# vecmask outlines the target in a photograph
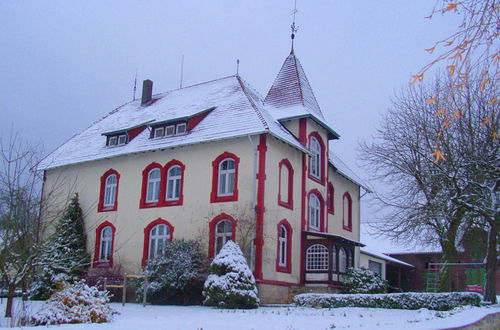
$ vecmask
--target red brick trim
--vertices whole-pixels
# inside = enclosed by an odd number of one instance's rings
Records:
[[[332,183],[330,182],[328,183],[327,194],[327,207],[328,213],[333,214],[334,214],[334,188]]]
[[[307,144],[307,120],[306,118],[303,118],[299,119],[299,142],[304,146],[308,145]]]
[[[165,165],[164,169],[165,183],[164,194],[160,196],[161,206],[170,206],[183,205],[183,195],[184,179],[184,175],[185,165],[181,162],[177,160],[173,159]],[[168,170],[173,166],[179,166],[181,170],[181,175],[180,190],[179,199],[175,200],[167,200],[166,193],[167,195],[168,188],[167,183],[168,185]],[[161,186],[160,188],[160,195],[161,193]]]
[[[306,184],[307,162],[308,156],[304,152],[302,155],[302,166],[301,199],[301,231],[305,230],[307,225],[306,212]],[[300,245],[300,275],[301,273],[300,282],[302,286],[305,282],[305,266],[304,243],[304,239],[301,234]]]
[[[212,163],[212,190],[210,198],[210,203],[237,201],[238,199],[238,178],[239,166],[240,158],[234,154],[229,152],[225,152],[218,156]],[[225,196],[218,196],[218,188],[219,168],[219,164],[224,160],[229,158],[235,160],[235,177],[234,182],[235,186],[233,191],[233,195]]]
[[[142,172],[142,184],[140,204],[140,208],[148,208],[157,207],[161,206],[162,198],[164,199],[165,193],[165,174],[164,169],[159,163],[153,162],[146,167]],[[160,169],[161,177],[160,185],[159,198],[157,202],[149,202],[151,203],[146,202],[147,193],[148,177],[149,172],[155,168]]]
[[[325,185],[325,179],[326,175],[325,174],[326,152],[326,147],[321,136],[317,131],[309,133],[309,139],[308,137],[309,142],[309,146],[310,146],[310,142],[312,137],[313,137],[317,140],[320,145],[321,153],[320,175],[320,179],[315,177],[311,174],[311,168],[309,167],[308,173],[308,177],[312,180],[317,182],[322,185]]]
[[[116,230],[115,226],[111,223],[106,221],[99,225],[96,229],[96,234],[94,254],[93,268],[109,268],[113,267],[113,259],[114,243]],[[109,262],[99,261],[100,257],[101,233],[104,228],[109,226],[112,230],[111,251]]]
[[[310,197],[313,193],[319,199],[320,203],[320,232],[324,232],[325,230],[325,225],[324,221],[325,217],[325,203],[323,198],[320,192],[316,189],[311,189],[313,190],[310,190],[307,196],[307,206],[308,204],[307,211],[307,230],[313,230],[315,229],[310,228],[310,222],[309,215],[310,217],[309,210],[309,205]]]
[[[258,172],[256,175],[257,183],[257,203],[255,207],[256,217],[256,227],[255,250],[255,264],[254,275],[257,279],[261,279],[263,276],[262,270],[263,258],[263,251],[264,239],[263,235],[264,229],[265,197],[266,164],[266,156],[267,148],[266,135],[261,133],[258,147],[257,148],[259,157]]]
[[[143,249],[142,266],[146,266],[149,254],[149,249],[150,233],[153,227],[160,224],[165,224],[169,228],[170,234],[170,241],[172,241],[173,237],[174,227],[167,221],[161,218],[157,218],[157,219],[148,224],[144,229],[144,242]]]
[[[221,214],[215,217],[210,221],[209,226],[209,238],[208,255],[209,259],[214,257],[215,245],[215,229],[217,224],[222,220],[228,220],[231,222],[232,226],[232,240],[235,241],[235,237],[237,221],[232,217],[229,215],[225,213],[221,213]]]
[[[278,192],[278,205],[288,208],[293,210],[293,179],[294,171],[292,165],[288,159],[282,159],[279,164],[279,180],[278,185],[279,183]],[[287,186],[288,199],[286,201],[282,200],[281,196],[282,176],[282,167],[286,167],[288,171]]]
[[[105,212],[116,211],[118,206],[118,201],[119,183],[120,175],[117,171],[113,169],[110,169],[107,171],[101,176],[100,181],[100,190],[98,208],[98,212]],[[115,174],[117,178],[116,190],[115,201],[113,206],[104,206],[104,201],[106,182],[107,179],[111,174]]]
[[[277,239],[276,262],[276,271],[278,272],[291,273],[292,267],[291,261],[292,245],[292,240],[293,230],[291,226],[287,220],[283,218],[277,225]],[[286,266],[279,266],[279,260],[280,240],[279,242],[280,235],[280,231],[281,225],[285,227],[287,231],[286,262]]]
[[[342,203],[343,211],[342,215],[343,221],[342,219],[343,229],[352,232],[352,199],[349,193],[345,192],[343,196]],[[348,206],[347,215],[348,219],[345,219],[344,216],[346,213],[344,209],[345,208],[345,204],[344,199],[347,199],[347,208]]]

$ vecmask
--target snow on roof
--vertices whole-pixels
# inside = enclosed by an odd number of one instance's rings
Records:
[[[247,83],[237,76],[227,77],[160,94],[154,95],[152,104],[148,106],[141,106],[141,100],[136,100],[123,105],[89,127],[81,133],[74,136],[48,156],[39,164],[38,169],[47,169],[72,164],[146,151],[182,146],[192,144],[256,134],[268,133],[280,139],[305,152],[307,151],[296,138],[266,112],[261,97],[250,88]],[[202,121],[187,134],[178,136],[155,139],[150,139],[149,130],[145,130],[127,144],[119,146],[109,147],[105,145],[106,139],[101,135],[106,132],[114,132],[137,126],[141,123],[153,123],[178,118],[185,118],[199,113],[211,108],[215,108]]]
[[[365,247],[363,247],[359,249],[361,253],[365,254],[394,263],[402,265],[413,268],[416,268],[412,265],[392,257],[388,256],[389,255],[379,253],[372,251]]]
[[[344,176],[347,179],[363,188],[366,192],[371,193],[372,191],[364,181],[353,171],[336,155],[330,150],[329,153],[329,160],[330,164],[334,166],[336,168],[340,175]]]

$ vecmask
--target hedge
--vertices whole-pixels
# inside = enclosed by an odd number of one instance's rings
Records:
[[[322,308],[355,307],[381,308],[392,309],[407,309],[414,310],[424,308],[443,311],[452,309],[459,306],[471,305],[478,306],[482,303],[482,297],[479,293],[468,292],[430,293],[424,293],[410,292],[408,293],[370,294],[300,294],[294,297],[294,303],[298,306],[304,306]]]

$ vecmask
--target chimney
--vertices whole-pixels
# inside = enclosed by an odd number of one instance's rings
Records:
[[[152,98],[152,91],[153,83],[151,80],[147,79],[143,81],[142,97],[141,104],[143,106],[147,105],[151,102]]]

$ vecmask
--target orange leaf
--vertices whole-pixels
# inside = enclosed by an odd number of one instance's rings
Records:
[[[433,97],[433,98],[426,100],[427,105],[428,104],[432,104],[435,103],[435,102],[437,98],[438,97]]]
[[[447,7],[444,10],[444,12],[449,12],[447,11],[455,10],[456,12],[457,8],[457,3],[449,3]]]
[[[447,68],[449,71],[449,75],[452,76],[454,75],[455,70],[456,66],[454,65],[448,65]]]
[[[493,132],[492,137],[492,138],[494,142],[498,139],[499,139],[499,134],[497,132]]]
[[[436,150],[436,151],[431,154],[434,158],[436,163],[439,163],[440,160],[444,160],[446,159],[445,157],[439,149]]]
[[[483,80],[480,85],[480,89],[483,90],[487,87],[486,86],[490,80],[491,79],[487,78]]]
[[[461,61],[462,61],[462,53],[461,51],[457,51],[453,56],[449,57],[449,59],[457,59]]]
[[[453,40],[446,42],[445,46],[451,46],[454,42],[454,40]]]
[[[487,70],[485,71],[481,74],[484,78],[484,76],[488,76],[489,75],[489,71]]]
[[[445,112],[444,108],[440,108],[434,115],[435,117],[444,115],[445,113]]]
[[[424,80],[423,79],[424,75],[422,74],[418,74],[416,75],[412,75],[412,79],[413,79],[411,83],[410,82],[410,86],[413,86],[416,82]]]
[[[434,49],[435,51],[435,46],[430,48],[425,49],[425,51],[430,52],[428,53],[433,53]]]
[[[490,118],[488,117],[484,117],[482,122],[481,125],[482,126],[486,125],[490,122]]]
[[[449,121],[445,121],[442,126],[444,127],[442,128],[448,128],[450,124],[450,122]]]
[[[486,105],[489,106],[496,104],[498,102],[498,98],[496,96]]]
[[[456,109],[453,114],[453,115],[455,118],[460,119],[461,117],[461,113],[460,109]]]

